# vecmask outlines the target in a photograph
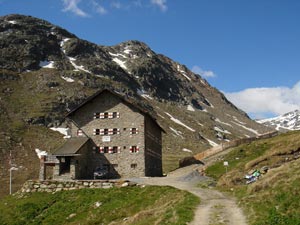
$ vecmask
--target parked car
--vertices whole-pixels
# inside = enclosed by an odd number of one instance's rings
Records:
[[[99,179],[108,178],[108,172],[107,168],[99,167],[95,169],[93,174],[94,178],[95,179]]]

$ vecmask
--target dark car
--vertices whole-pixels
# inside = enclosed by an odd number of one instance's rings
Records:
[[[99,167],[95,169],[93,174],[94,178],[95,179],[99,179],[108,178],[108,172],[107,168]]]

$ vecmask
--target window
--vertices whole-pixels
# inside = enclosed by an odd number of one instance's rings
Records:
[[[100,118],[100,114],[101,113],[97,112],[95,113],[94,114],[94,119],[99,119]]]
[[[130,152],[133,153],[138,153],[139,151],[139,150],[138,146],[130,146]]]
[[[131,164],[131,168],[134,169],[138,168],[137,167],[137,164],[135,163],[133,164]]]
[[[120,153],[121,147],[115,146],[113,146],[113,153]]]
[[[94,147],[92,148],[96,150],[96,152],[103,153],[109,153],[111,154],[116,153],[120,153],[121,149],[122,148],[118,146],[108,147],[110,146],[106,146],[102,147]]]
[[[92,134],[96,135],[100,135],[100,129],[94,129],[94,133]]]
[[[108,129],[104,129],[104,135],[108,135],[109,134],[109,130]]]
[[[121,131],[117,128],[113,128],[113,134],[119,134],[120,132]]]
[[[107,119],[107,118],[111,119],[114,118],[118,118],[120,117],[120,113],[118,112],[106,112],[102,113],[96,112],[94,114],[94,119],[100,119],[98,118],[103,119]]]
[[[119,118],[120,117],[120,113],[118,112],[113,112],[112,115],[113,118]]]
[[[83,131],[80,129],[78,129],[77,132],[77,136],[83,136]]]
[[[105,146],[104,148],[103,146],[103,153],[109,153],[109,147]]]
[[[126,146],[123,146],[123,149],[126,149]]]
[[[126,128],[123,128],[124,131],[126,131]]]
[[[131,128],[130,130],[130,134],[138,134],[138,129],[136,128]]]

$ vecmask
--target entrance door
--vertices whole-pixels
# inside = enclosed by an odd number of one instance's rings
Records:
[[[60,160],[61,170],[61,174],[70,173],[70,167],[71,157],[62,157]]]

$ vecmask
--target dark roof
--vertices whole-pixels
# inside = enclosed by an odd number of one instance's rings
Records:
[[[70,138],[58,149],[52,154],[55,155],[59,155],[64,156],[68,155],[68,156],[76,154],[79,149],[90,139],[86,137],[73,137],[75,138]]]
[[[89,102],[104,92],[108,92],[118,97],[128,104],[129,104],[141,111],[144,114],[148,115],[158,126],[164,133],[166,133],[165,131],[157,121],[155,117],[149,113],[150,112],[135,103],[132,101],[131,101],[120,94],[108,89],[104,89],[97,92],[91,96],[89,97],[75,108],[69,112],[68,112],[66,116],[68,117],[69,116],[76,112],[78,109],[82,107]]]

